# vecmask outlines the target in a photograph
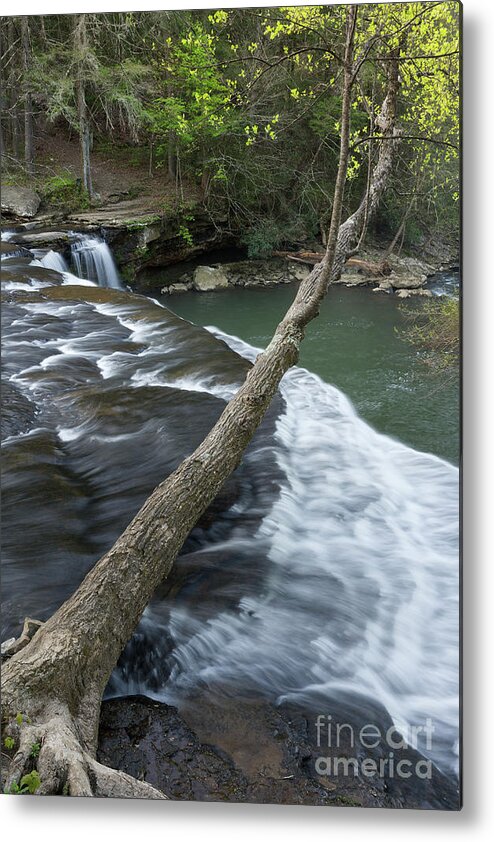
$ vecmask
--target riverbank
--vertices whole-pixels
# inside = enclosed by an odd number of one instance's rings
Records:
[[[228,230],[225,219],[213,216],[197,198],[185,203],[173,202],[165,209],[147,196],[133,199],[122,193],[109,195],[100,207],[68,213],[43,208],[40,196],[28,189],[10,187],[2,191],[3,229],[11,225],[18,234],[12,241],[28,248],[46,248],[61,251],[66,258],[70,243],[70,232],[75,230],[100,236],[110,245],[122,276],[134,291],[148,294],[218,291],[231,287],[270,286],[304,280],[320,253],[321,260],[325,249],[313,240],[306,245],[312,249],[312,260],[305,259],[303,248],[280,257],[247,261],[241,233]],[[358,260],[349,259],[337,284],[351,287],[370,286],[375,293],[394,293],[401,298],[430,295],[425,287],[429,278],[438,272],[459,267],[459,243],[432,235],[424,238],[406,253],[387,255],[387,244],[371,243],[359,252]],[[158,275],[169,267],[171,272],[160,279]]]

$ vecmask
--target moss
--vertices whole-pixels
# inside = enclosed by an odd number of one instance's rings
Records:
[[[350,796],[342,795],[337,795],[334,799],[332,803],[336,805],[343,806],[347,806],[360,807],[362,806],[360,801]]]
[[[139,231],[151,225],[159,223],[163,220],[160,214],[151,214],[151,215],[132,220],[133,219],[125,220],[122,224],[130,231]]]
[[[68,171],[66,171],[47,179],[37,186],[45,202],[50,206],[69,212],[89,209],[90,205],[90,200],[89,195],[82,185],[81,180],[72,176]]]

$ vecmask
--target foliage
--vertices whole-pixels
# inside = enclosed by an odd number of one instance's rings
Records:
[[[259,258],[268,257],[284,240],[284,233],[282,229],[275,220],[266,220],[260,225],[251,227],[245,234],[242,241],[247,248],[248,258]]]
[[[35,794],[41,784],[41,780],[38,771],[34,770],[22,777],[19,783],[14,782],[4,791],[8,794]]]
[[[86,209],[89,205],[89,198],[87,193],[82,186],[80,179],[76,179],[69,173],[62,173],[64,174],[53,176],[46,180],[42,186],[42,191],[43,197],[48,204],[62,208],[67,212]]]
[[[77,85],[82,80],[95,147],[143,168],[151,148],[154,166],[167,171],[180,199],[184,183],[199,185],[212,218],[226,218],[231,231],[243,231],[255,254],[264,249],[262,240],[280,243],[271,221],[295,243],[305,236],[314,237],[328,218],[339,150],[341,91],[341,64],[345,9],[344,5],[308,6],[215,10],[85,14],[87,37],[83,47],[75,48],[76,15],[33,16],[31,28],[32,69],[24,71],[19,49],[19,18],[12,18],[5,51],[4,78],[9,110],[5,123],[8,146],[14,147],[15,114],[23,108],[23,87],[30,89],[37,111],[61,129],[78,130]],[[448,0],[439,3],[421,2],[359,4],[355,53],[359,68],[353,91],[351,119],[351,151],[345,197],[346,213],[355,209],[365,191],[368,169],[376,160],[380,141],[379,116],[384,105],[390,56],[398,56],[400,71],[398,123],[401,135],[393,180],[375,225],[391,241],[411,203],[405,226],[405,243],[417,239],[422,229],[436,226],[452,229],[458,225],[459,61],[458,49],[459,3]],[[54,195],[73,192],[69,201],[85,202],[72,185],[54,184]]]
[[[3,790],[7,794],[35,794],[41,784],[41,779],[38,770],[34,769],[21,777],[20,782],[14,781]],[[21,729],[24,723],[30,724],[30,719],[19,711],[15,717],[16,726]],[[12,751],[15,747],[16,741],[13,736],[9,735],[3,739],[3,744],[7,751]],[[30,753],[29,757],[34,761],[38,758],[41,748],[41,744],[37,742],[31,745]]]
[[[399,333],[402,338],[410,342],[423,352],[421,357],[426,364],[436,371],[454,367],[458,365],[460,349],[459,326],[459,299],[455,297],[449,297],[445,296],[428,301],[417,311],[403,310],[404,316],[411,323],[409,327]]]

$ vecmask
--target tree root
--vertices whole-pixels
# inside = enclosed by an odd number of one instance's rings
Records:
[[[5,792],[17,792],[23,777],[36,769],[39,775],[40,783],[36,790],[35,795],[66,795],[78,797],[93,797],[168,799],[166,795],[149,784],[120,771],[114,770],[96,761],[94,757],[82,747],[70,717],[60,707],[60,712],[42,725],[33,724],[27,719],[21,723],[11,721],[4,733],[17,734],[18,748],[11,760],[7,773]]]

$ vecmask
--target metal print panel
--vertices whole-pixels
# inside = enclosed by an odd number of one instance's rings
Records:
[[[460,809],[459,562],[459,91],[461,6],[450,1],[3,17],[2,22],[2,292],[3,340],[2,783],[3,793],[446,810]]]

